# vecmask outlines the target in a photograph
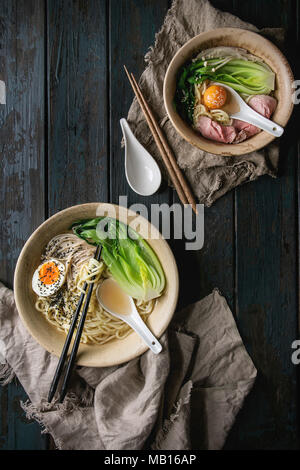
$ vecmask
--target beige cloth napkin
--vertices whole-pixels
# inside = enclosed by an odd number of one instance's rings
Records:
[[[155,44],[145,56],[147,67],[141,76],[140,83],[144,96],[154,112],[167,137],[168,141],[174,152],[179,165],[183,170],[191,187],[201,203],[209,206],[217,199],[233,188],[243,183],[254,180],[259,176],[266,174],[276,177],[279,154],[278,144],[271,144],[263,150],[240,156],[228,157],[214,155],[202,151],[194,147],[187,142],[176,132],[167,116],[163,101],[163,81],[168,66],[174,55],[183,44],[193,37],[205,31],[223,27],[236,27],[259,32],[279,45],[283,44],[284,30],[277,28],[267,28],[259,31],[256,27],[228,13],[221,12],[213,7],[207,0],[174,0],[172,6],[168,12],[161,30],[156,36]],[[129,110],[127,119],[134,133],[138,139],[159,162],[162,170],[165,174],[160,155],[139,105],[135,98]]]
[[[225,300],[216,289],[204,299],[176,313],[170,327],[161,339],[163,350],[159,355],[155,355],[149,350],[140,357],[118,367],[100,368],[81,367],[74,371],[69,391],[63,404],[48,404],[46,399],[58,359],[43,349],[31,336],[23,325],[15,306],[12,291],[0,284],[0,336],[1,354],[5,356],[6,363],[0,366],[0,376],[3,382],[8,383],[15,373],[30,398],[22,406],[29,418],[33,418],[41,424],[45,432],[50,432],[59,449],[86,449],[129,450],[150,448],[163,450],[220,449],[223,445],[236,416],[252,386],[256,376],[256,370],[244,347],[231,312]]]

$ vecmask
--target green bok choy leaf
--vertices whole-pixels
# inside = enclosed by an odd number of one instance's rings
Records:
[[[72,226],[73,231],[77,236],[94,245],[102,244],[102,259],[107,266],[112,276],[124,291],[135,299],[147,301],[161,295],[165,286],[165,277],[163,269],[158,258],[147,242],[136,232],[132,228],[121,222],[113,218],[107,217],[99,217],[99,218],[84,220],[77,222]]]
[[[213,58],[205,60],[195,60],[187,64],[180,69],[177,79],[177,85],[175,97],[175,105],[178,112],[188,121],[193,122],[193,115],[195,99],[195,94],[194,90],[195,84],[200,84],[207,79],[211,81],[222,83],[231,87],[239,93],[245,96],[261,94],[268,94],[275,89],[275,74],[265,63],[242,59],[237,59],[233,57],[224,57],[222,58]]]

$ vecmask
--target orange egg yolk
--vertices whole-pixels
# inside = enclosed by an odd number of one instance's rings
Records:
[[[46,285],[51,285],[55,283],[59,278],[60,274],[60,272],[56,264],[52,261],[43,264],[39,271],[39,278],[42,283]]]
[[[210,109],[218,109],[220,108],[226,103],[227,95],[225,88],[221,86],[217,85],[213,85],[209,87],[208,87],[204,93],[203,98],[204,103],[207,108]]]

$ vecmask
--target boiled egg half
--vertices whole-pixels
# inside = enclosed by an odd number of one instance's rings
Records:
[[[64,264],[59,261],[55,259],[51,259],[46,261],[37,268],[33,275],[32,282],[32,287],[34,291],[38,296],[47,297],[51,296],[57,292],[61,287],[65,280],[66,274],[66,270]]]

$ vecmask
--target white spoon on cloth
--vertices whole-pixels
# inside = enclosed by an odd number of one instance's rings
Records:
[[[238,119],[253,125],[275,136],[275,137],[279,137],[283,134],[284,130],[281,126],[270,120],[264,117],[260,114],[255,111],[249,106],[246,103],[234,89],[224,84],[220,83],[214,82],[214,84],[219,85],[226,89],[230,93],[227,93],[227,100],[225,104],[222,108],[231,118]]]
[[[155,193],[161,185],[161,172],[156,162],[146,149],[141,145],[132,132],[125,118],[121,118],[120,123],[123,134],[125,145],[125,173],[129,186],[138,194],[145,196],[149,196]]]
[[[156,354],[160,353],[162,349],[161,345],[148,328],[141,318],[137,310],[133,299],[128,295],[119,287],[118,283],[111,278],[110,278],[103,281],[98,287],[96,293],[98,301],[102,307],[112,315],[127,323],[144,341],[151,350]]]

